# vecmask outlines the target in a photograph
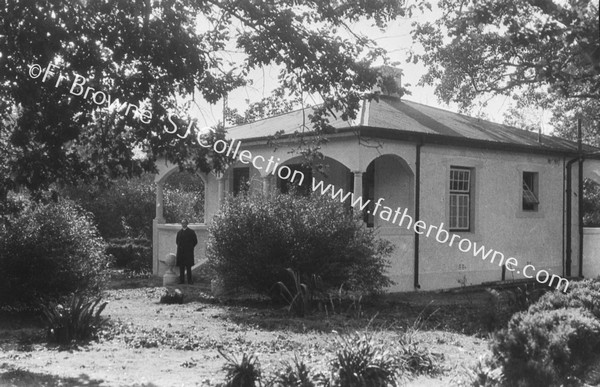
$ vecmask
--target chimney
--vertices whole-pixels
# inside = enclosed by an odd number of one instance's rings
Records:
[[[378,68],[380,73],[381,89],[381,93],[382,95],[400,98],[403,96],[404,92],[403,92],[401,79],[403,74],[402,70],[394,67],[388,66],[382,66]]]

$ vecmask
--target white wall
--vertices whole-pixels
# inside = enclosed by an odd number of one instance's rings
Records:
[[[600,276],[600,228],[584,228],[583,260],[583,273],[586,278],[594,278]]]
[[[181,226],[176,224],[158,224],[158,239],[154,242],[154,247],[157,251],[158,261],[153,264],[153,273],[156,275],[162,276],[165,272],[167,268],[165,264],[161,262],[165,258],[167,254],[172,253],[176,254],[177,250],[176,241],[176,234],[181,228]],[[190,224],[189,228],[195,231],[198,239],[198,243],[194,250],[194,257],[196,265],[206,260],[206,245],[208,233],[207,230],[207,226],[199,224]],[[177,269],[176,267],[176,273],[178,273]]]
[[[529,263],[552,274],[563,275],[564,227],[563,223],[564,177],[564,161],[562,157],[424,144],[421,150],[421,174],[420,219],[437,227],[442,223],[448,228],[449,171],[451,166],[469,167],[474,169],[472,199],[473,218],[471,231],[460,233],[461,237],[503,253],[505,258],[514,257],[519,260],[519,273],[506,271],[506,279],[523,278],[521,269]],[[416,144],[392,140],[381,141],[378,147],[360,145],[356,136],[334,136],[320,149],[324,155],[338,161],[332,163],[331,176],[325,180],[341,186],[347,183],[344,177],[348,170],[365,172],[369,164],[375,160],[376,166],[375,199],[385,197],[385,205],[395,208],[407,206],[412,216],[414,208],[414,178],[416,154]],[[438,289],[460,286],[459,279],[469,284],[501,280],[501,266],[473,256],[473,252],[463,253],[455,246],[438,243],[433,236],[428,237],[421,235],[420,240],[419,263],[419,281],[422,289]],[[390,276],[399,283],[389,291],[413,290],[414,254],[414,232],[379,220],[377,226],[381,237],[391,240],[398,247],[391,260]],[[539,172],[539,205],[537,213],[521,211],[522,195],[522,171]],[[572,274],[578,274],[577,195],[577,164],[573,166],[572,217]],[[282,164],[294,158],[282,144],[276,151],[265,145],[247,144],[241,148],[266,158],[272,155]],[[208,173],[206,187],[206,224],[217,210],[217,179]],[[161,233],[159,256],[164,257],[174,237],[167,234],[175,232],[165,228]],[[395,155],[403,163],[395,163],[388,155]],[[258,177],[258,171],[253,170],[252,175]],[[459,265],[464,266],[464,270],[459,270]]]
[[[562,275],[563,243],[563,158],[495,151],[426,145],[422,147],[421,192],[421,219],[436,226],[443,222],[447,230],[448,221],[449,171],[451,166],[473,167],[472,216],[472,229],[468,232],[456,232],[463,238],[503,253],[506,258],[515,257],[520,262],[516,272],[506,272],[506,279],[524,278],[521,269],[529,263],[552,274]],[[422,236],[420,240],[420,282],[423,289],[435,289],[460,286],[458,280],[466,280],[466,284],[476,284],[486,281],[501,280],[502,269],[498,265],[474,256],[472,252],[463,253],[455,246],[438,243],[434,237],[427,238]],[[539,172],[539,195],[540,203],[537,212],[525,212],[521,210],[522,200],[522,171]],[[576,263],[576,242],[572,259]],[[459,270],[459,264],[464,265],[465,270]],[[572,216],[577,217],[576,205]],[[573,273],[577,272],[574,264]]]

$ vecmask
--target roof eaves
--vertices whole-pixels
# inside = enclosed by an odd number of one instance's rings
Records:
[[[563,148],[559,149],[546,146],[534,146],[523,144],[516,144],[504,143],[493,141],[460,137],[431,133],[418,132],[387,128],[363,126],[359,128],[352,128],[355,132],[357,129],[361,136],[382,138],[383,139],[392,139],[409,141],[413,142],[476,148],[510,151],[535,153],[540,154],[549,154],[578,157],[578,153],[576,149],[572,150]],[[588,153],[584,153],[585,157],[600,159],[600,154]],[[338,129],[338,132],[347,131],[351,128]]]

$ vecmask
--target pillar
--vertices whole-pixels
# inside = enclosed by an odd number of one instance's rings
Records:
[[[153,236],[152,240],[153,246],[153,274],[158,275],[160,270],[159,266],[160,266],[159,258],[158,254],[159,250],[159,224],[165,224],[164,213],[164,182],[159,180],[156,184],[156,202],[155,217],[153,220]]]
[[[225,196],[225,181],[224,174],[221,173],[216,176],[218,185],[218,205],[219,209],[224,200]]]
[[[271,175],[269,174],[265,175],[267,176],[262,177],[263,185],[263,194],[267,195],[270,193],[271,189]]]
[[[156,183],[156,209],[155,220],[159,223],[165,223],[164,214],[164,181],[160,181]]]
[[[354,188],[353,192],[355,197],[360,196],[362,196],[363,178],[363,172],[361,171],[353,171],[354,179]]]

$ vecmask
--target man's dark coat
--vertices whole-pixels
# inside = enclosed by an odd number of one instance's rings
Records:
[[[177,266],[190,266],[194,265],[194,247],[198,244],[196,233],[189,228],[184,229],[186,230],[182,229],[177,233],[176,241],[177,247]]]

